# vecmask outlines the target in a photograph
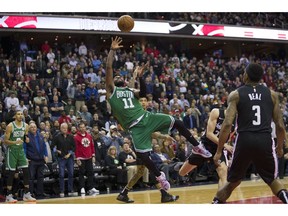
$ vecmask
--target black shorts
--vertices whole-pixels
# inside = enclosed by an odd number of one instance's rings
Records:
[[[277,176],[278,171],[276,151],[275,150],[275,143],[272,138],[270,133],[260,133],[242,132],[236,137],[236,141],[232,158],[231,165],[228,171],[228,175],[227,180],[230,182],[235,182],[241,180],[245,177],[247,170],[251,163],[252,162],[255,166],[257,172],[261,177],[265,183],[270,184]]]
[[[205,146],[205,147],[212,155],[213,156],[209,158],[205,158],[197,154],[193,154],[192,152],[186,160],[188,160],[189,164],[193,165],[197,165],[197,167],[203,166],[202,165],[206,162],[208,162],[214,164],[213,157],[215,155],[217,148],[217,144],[208,143],[204,142],[201,143]],[[228,159],[226,155],[223,151],[221,158],[220,159],[222,163],[224,161],[227,165],[228,163]]]

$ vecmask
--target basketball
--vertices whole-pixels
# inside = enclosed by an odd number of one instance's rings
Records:
[[[118,28],[119,28],[121,32],[130,32],[134,27],[134,20],[131,16],[127,15],[123,15],[120,17],[119,18],[117,22]]]

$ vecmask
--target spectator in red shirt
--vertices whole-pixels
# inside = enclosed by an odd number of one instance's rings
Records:
[[[86,173],[87,179],[87,187],[89,195],[94,195],[99,194],[99,191],[94,188],[93,185],[93,178],[94,174],[93,169],[93,163],[95,163],[95,152],[93,139],[91,135],[86,132],[86,126],[84,122],[79,123],[78,133],[74,136],[75,144],[75,153],[77,165],[79,166],[79,186],[81,194],[81,195],[85,195],[86,194],[85,187],[85,180],[84,176]]]
[[[158,47],[154,46],[152,52],[153,53],[155,58],[159,58],[158,57],[160,53],[160,51],[156,48]]]
[[[47,39],[44,43],[43,45],[42,43],[41,50],[43,54],[44,52],[45,56],[49,51],[51,47],[50,46],[48,43]]]
[[[147,55],[150,55],[153,51],[153,50],[150,45],[149,43],[148,43],[144,51],[145,53],[146,51]]]
[[[65,122],[66,123],[69,125],[73,122],[72,121],[70,117],[66,115],[66,114],[65,110],[62,110],[61,113],[61,115],[58,119],[60,125]]]

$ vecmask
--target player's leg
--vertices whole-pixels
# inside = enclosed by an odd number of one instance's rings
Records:
[[[276,195],[283,203],[288,204],[288,192],[287,190],[280,180],[276,179],[274,179],[274,181],[270,184],[269,185],[269,186],[271,189],[274,195]]]
[[[181,176],[185,176],[190,173],[190,172],[196,168],[201,166],[207,159],[204,158],[199,155],[191,153],[190,154],[182,166],[179,171],[179,175]]]
[[[218,190],[216,195],[214,198],[212,203],[225,203],[226,201],[230,196],[232,192],[241,182],[241,181],[245,175],[248,168],[251,162],[251,158],[253,154],[253,153],[249,147],[248,143],[251,142],[250,137],[245,134],[245,135],[241,136],[239,135],[236,142],[232,160],[230,168],[228,172],[227,181],[224,185],[224,186],[219,189]]]
[[[128,196],[128,193],[143,175],[144,173],[145,166],[143,165],[137,165],[137,170],[136,172],[125,187],[124,188],[117,197],[117,200],[128,203],[133,203],[134,201],[135,200],[131,200]]]
[[[23,172],[23,180],[24,188],[23,201],[36,201],[36,199],[32,197],[30,192],[29,189],[29,181],[30,177],[28,168],[28,164],[27,159],[26,157],[23,149],[20,149],[18,155],[18,168],[21,168]]]
[[[212,154],[200,143],[196,140],[190,132],[185,126],[183,122],[184,121],[176,120],[173,126],[173,130],[174,128],[178,130],[180,134],[186,138],[188,142],[190,142],[193,146],[192,151],[195,155],[196,154],[203,156],[201,157],[208,158],[212,157]]]
[[[149,172],[153,173],[156,177],[156,180],[160,183],[162,188],[165,190],[169,190],[170,188],[170,184],[167,180],[165,175],[164,172],[160,172],[160,171],[151,159],[150,156],[150,152],[146,152],[142,153],[141,152],[137,152],[137,157],[139,157],[142,161],[144,165],[148,168]]]
[[[165,190],[162,188],[160,183],[158,183],[155,185],[158,190],[160,191],[161,195],[161,203],[164,203],[173,202],[179,199],[179,195],[173,195],[169,193]]]
[[[148,117],[143,119],[136,125],[132,127],[129,131],[131,135],[133,143],[137,156],[148,169],[150,173],[154,174],[155,177],[156,175],[156,180],[161,183],[163,189],[167,190],[170,188],[170,184],[166,179],[166,177],[164,173],[159,171],[159,170],[150,157],[150,153],[152,150],[152,138],[151,136],[153,132],[158,131],[154,128],[157,128],[157,124],[150,120],[150,118],[151,114],[148,114]]]
[[[224,186],[218,190],[216,195],[213,200],[212,203],[215,204],[225,203],[226,201],[230,196],[233,191],[241,182],[241,180],[239,180],[235,182],[226,182]]]
[[[219,179],[218,184],[218,189],[220,189],[227,181],[227,173],[228,169],[226,164],[225,162],[221,162],[219,166],[216,169]]]
[[[277,179],[278,167],[278,159],[276,155],[275,144],[274,139],[271,139],[270,133],[266,135],[264,134],[261,135],[261,139],[259,137],[259,144],[258,142],[259,149],[255,158],[254,159],[254,163],[257,171],[260,176],[266,184],[270,187],[273,194],[277,196],[282,202],[287,204],[288,202],[288,194],[287,190],[280,180]],[[262,141],[260,140],[265,140],[265,142],[260,142]]]
[[[221,161],[220,165],[216,168],[217,173],[219,178],[218,185],[218,189],[220,189],[227,181],[228,165],[229,161],[228,154],[227,150],[224,149],[222,155],[220,159]],[[214,154],[214,150],[209,151],[214,155],[216,152]]]
[[[6,202],[11,203],[16,203],[17,201],[17,199],[14,199],[13,196],[12,191],[13,181],[16,169],[17,160],[16,155],[17,157],[17,152],[16,152],[8,147],[8,150],[6,156],[6,162],[5,160],[6,166],[6,170],[8,175],[6,184],[7,186]]]
[[[186,160],[182,166],[179,171],[179,175],[181,176],[185,176],[197,167],[197,165],[190,164],[189,161],[190,160]]]
[[[174,118],[170,115],[157,113],[156,114],[152,114],[147,117],[149,118],[144,118],[144,120],[147,126],[151,129],[153,129],[153,132],[158,131],[159,131],[164,134],[170,134],[172,130],[176,129],[177,130],[178,130],[180,134],[186,138],[188,142],[192,144],[193,148],[192,149],[194,154],[197,154],[202,156],[203,157],[207,158],[212,157],[211,153],[205,149],[205,147],[196,140],[191,133],[185,126],[183,122],[183,121]]]

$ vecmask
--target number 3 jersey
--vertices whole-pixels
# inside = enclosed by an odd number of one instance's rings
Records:
[[[237,118],[237,124],[238,128],[237,131],[238,133],[245,132],[270,133],[272,131],[271,127],[271,123],[273,114],[273,103],[270,90],[266,87],[262,85],[250,86],[252,85],[245,85],[237,89],[239,96],[239,101],[237,106],[238,114],[242,118]]]
[[[145,113],[146,112],[142,107],[138,100],[135,96],[133,89],[126,87],[116,87],[115,85],[113,92],[110,97],[108,101],[109,101],[112,111],[113,115],[125,130],[128,130],[130,126],[131,126],[141,119]]]

